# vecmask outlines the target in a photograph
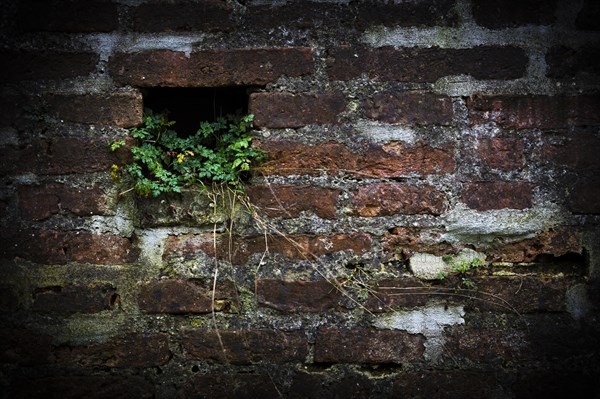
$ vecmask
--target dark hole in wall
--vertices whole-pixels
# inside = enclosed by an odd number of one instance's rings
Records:
[[[183,135],[193,134],[198,128],[201,121],[213,121],[220,117],[230,114],[243,115],[248,114],[248,98],[251,88],[243,86],[235,87],[195,88],[167,88],[163,87],[142,89],[145,108],[149,108],[156,113],[167,113],[168,119],[176,122],[172,129]]]

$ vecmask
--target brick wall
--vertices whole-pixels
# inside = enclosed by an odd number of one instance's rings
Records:
[[[598,284],[600,277],[600,135],[599,6],[592,0],[519,1],[439,0],[404,1],[237,1],[19,0],[2,7],[0,54],[0,150],[0,243],[0,398],[73,397],[109,398],[268,397],[313,398],[341,397],[482,398],[597,397],[599,366]],[[125,193],[110,177],[110,166],[127,158],[126,150],[111,154],[107,144],[141,121],[145,93],[152,88],[242,87],[249,88],[248,108],[255,116],[255,142],[269,155],[246,187],[261,219],[252,220],[243,210],[213,212],[209,199],[189,194],[148,199]],[[482,259],[466,283],[449,266],[451,256]]]

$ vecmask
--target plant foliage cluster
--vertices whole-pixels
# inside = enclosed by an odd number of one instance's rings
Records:
[[[251,146],[252,137],[249,131],[252,125],[253,115],[247,115],[242,117],[230,116],[222,117],[213,122],[202,122],[198,130],[190,136],[183,137],[171,128],[176,121],[169,121],[165,115],[146,110],[143,120],[143,126],[130,129],[128,134],[138,141],[131,149],[133,161],[123,166],[123,170],[134,179],[134,188],[137,193],[144,196],[157,196],[163,193],[180,192],[186,188],[202,186],[208,183],[226,183],[241,191],[243,182],[247,177],[251,166],[264,158],[264,153],[258,148]],[[110,144],[113,151],[126,144],[124,139]],[[113,177],[119,177],[121,170],[117,165],[112,166]]]

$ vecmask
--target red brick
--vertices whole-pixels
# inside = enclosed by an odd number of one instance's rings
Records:
[[[114,338],[105,343],[82,346],[64,347],[57,348],[56,353],[56,359],[59,364],[72,365],[77,365],[81,367],[147,368],[164,365],[170,360],[172,355],[169,349],[168,336],[165,334],[155,334],[153,335],[131,335],[120,338]]]
[[[447,356],[456,360],[460,359],[461,363],[466,363],[471,362],[477,364],[487,363],[498,364],[506,364],[513,361],[525,360],[526,356],[529,352],[529,342],[524,332],[516,330],[495,328],[478,328],[476,329],[464,326],[454,326],[447,330],[446,329],[444,351]]]
[[[119,296],[115,287],[108,284],[101,284],[79,285],[68,284],[63,286],[58,286],[40,287],[35,290],[34,295],[32,309],[34,311],[44,313],[64,313],[68,314],[77,313],[96,313],[105,310],[111,310],[118,306]]]
[[[79,123],[107,125],[113,125],[126,128],[141,124],[143,111],[142,100],[141,94],[136,92],[123,92],[125,93],[74,95],[50,95],[45,97],[45,101],[47,108],[47,112],[51,115],[65,121]]]
[[[189,329],[184,332],[183,347],[190,358],[220,362],[227,362],[235,364],[247,364],[263,362],[276,363],[303,362],[308,354],[308,343],[303,331],[285,332],[272,329],[228,330],[218,330],[223,344],[222,348],[215,330],[207,330]]]
[[[411,277],[406,278],[381,280],[373,286],[365,306],[368,310],[375,313],[393,311],[399,309],[407,309],[425,306],[432,300],[437,301],[449,299],[444,294],[447,290],[443,287],[438,287],[424,284],[421,280]]]
[[[322,3],[311,1],[298,1],[286,4],[248,4],[244,20],[247,29],[267,30],[272,29],[276,26],[282,26],[288,29],[302,29],[309,34],[316,32],[326,26],[329,31],[341,30],[345,32],[356,30],[364,30],[372,26],[422,26],[447,25],[456,22],[456,16],[452,9],[453,4],[452,0],[436,0],[425,3],[413,2],[390,3],[377,1],[370,1],[352,2],[348,4]]]
[[[585,0],[582,7],[577,16],[575,25],[577,29],[586,30],[600,30],[600,24],[597,23],[600,18],[600,4],[595,0]]]
[[[581,232],[576,229],[568,227],[556,227],[543,232],[532,238],[516,242],[505,243],[497,242],[486,248],[481,248],[492,261],[515,262],[532,262],[549,255],[553,257],[558,257],[570,254],[582,254],[583,250],[582,237]]]
[[[113,235],[103,234],[99,235],[84,231],[74,232],[64,232],[49,230],[15,232],[6,230],[2,232],[3,239],[6,244],[1,253],[4,258],[20,257],[36,263],[49,264],[65,264],[70,262],[104,264],[116,264],[131,263],[136,260],[139,250],[133,246],[130,239]]]
[[[367,117],[389,123],[398,123],[412,125],[447,125],[451,123],[453,118],[453,109],[451,97],[435,95],[428,93],[412,93],[392,91],[387,92],[380,92],[370,97],[365,104],[365,113]]]
[[[461,198],[464,203],[470,208],[482,211],[507,208],[512,209],[523,209],[532,207],[532,184],[527,182],[519,181],[508,182],[496,181],[483,181],[479,182],[466,183]]]
[[[325,280],[311,281],[291,281],[264,279],[257,280],[256,290],[259,304],[284,312],[321,312],[335,308],[342,294],[336,287],[335,282]]]
[[[456,15],[453,9],[454,3],[452,0],[435,0],[424,2],[383,2],[375,0],[363,1],[355,3],[357,19],[351,22],[357,25],[358,29],[365,29],[371,26],[437,26],[450,25],[456,22]]]
[[[116,53],[109,60],[111,76],[117,83],[139,87],[193,87],[204,86],[208,87],[238,85],[264,85],[275,81],[282,76],[297,77],[312,73],[314,68],[312,50],[308,48],[271,48],[267,49],[236,49],[206,50],[194,52],[188,57],[183,53],[166,50],[155,50],[132,53]]]
[[[597,125],[600,121],[600,115],[597,111],[600,105],[600,97],[588,95],[580,96],[521,96],[517,97],[505,96],[493,96],[489,97],[481,96],[471,98],[467,100],[467,104],[472,125],[494,122],[503,128],[526,129],[558,129],[576,126]]]
[[[95,71],[99,58],[98,54],[85,52],[77,53],[38,51],[17,51],[5,50],[0,52],[0,70],[2,70],[2,74],[0,74],[0,81],[38,80],[39,79],[58,79],[71,78],[88,74]]]
[[[79,216],[100,215],[104,215],[108,213],[107,204],[107,197],[103,194],[102,189],[98,186],[94,186],[90,189],[86,189],[71,187],[58,183],[48,183],[38,186],[20,186],[18,190],[19,206],[22,216],[27,219],[38,220],[44,220],[55,214],[64,213],[70,213]]]
[[[221,0],[205,0],[200,3],[192,3],[180,1],[168,3],[154,2],[142,4],[132,9],[133,28],[135,31],[144,32],[185,31],[205,31],[209,32],[230,31],[234,25],[232,17],[232,7]]]
[[[269,159],[263,163],[258,170],[265,174],[277,174],[281,175],[302,174],[318,174],[325,171],[330,174],[336,174],[342,171],[351,171],[356,169],[356,160],[357,154],[351,152],[349,148],[342,144],[334,143],[324,143],[316,145],[308,145],[296,142],[288,141],[265,141],[259,143],[260,148],[268,154]]]
[[[107,1],[90,1],[82,2],[75,0],[54,0],[50,1],[40,0],[26,0],[20,2],[17,18],[17,24],[20,29],[28,31],[74,32],[109,32],[118,29],[118,15],[117,4]]]
[[[170,313],[175,314],[198,313],[211,313],[213,309],[212,290],[212,282],[210,289],[202,286],[193,281],[185,280],[171,280],[163,279],[142,284],[138,300],[138,305],[143,312],[150,313]],[[216,311],[231,313],[239,311],[240,307],[237,292],[233,283],[229,281],[219,283],[215,294],[214,309]]]
[[[598,155],[600,152],[600,138],[591,133],[584,132],[582,133],[572,134],[568,135],[566,141],[560,144],[548,143],[544,144],[541,152],[542,158],[555,164],[579,171],[600,169],[600,159]]]
[[[554,79],[567,79],[580,77],[582,78],[600,75],[600,68],[595,60],[600,59],[600,48],[596,47],[581,47],[574,49],[562,46],[550,48],[546,56],[546,62],[548,66],[548,71],[547,76]]]
[[[98,139],[94,140],[75,138],[57,137],[35,141],[18,150],[14,149],[8,150],[10,159],[16,159],[15,167],[6,166],[8,173],[24,173],[29,172],[44,175],[48,175],[97,172],[110,170],[112,164],[119,163],[126,156],[124,148],[111,153],[107,139]]]
[[[471,279],[477,288],[477,293],[474,295],[475,299],[468,301],[467,309],[475,309],[501,311],[506,313],[559,312],[566,311],[566,293],[569,288],[577,283],[577,278],[565,277],[540,278],[536,276],[473,276]]]
[[[155,392],[151,384],[142,377],[133,375],[129,375],[125,377],[107,376],[65,376],[34,379],[30,377],[20,380],[12,385],[9,390],[9,397],[38,399],[47,398],[77,398],[100,399],[127,399],[131,398],[148,399],[155,398]]]
[[[313,235],[292,234],[282,237],[274,235],[268,237],[268,249],[270,254],[280,254],[289,259],[312,259],[319,256],[331,254],[342,251],[351,251],[358,255],[371,250],[371,239],[369,235],[362,233],[347,234]],[[229,252],[229,235],[217,236],[217,255],[223,259],[230,260],[234,264],[242,264],[247,263],[251,255],[264,253],[267,247],[264,236],[244,237],[233,237],[232,252]],[[204,235],[189,235],[174,237],[169,237],[165,245],[164,258],[167,260],[176,258],[193,259],[199,251],[214,256],[213,240],[212,233]]]
[[[417,362],[421,360],[424,352],[424,337],[420,335],[412,335],[404,331],[394,330],[380,330],[369,328],[356,328],[350,329],[330,327],[321,327],[317,332],[314,357],[316,363],[392,363],[399,364]]]
[[[329,369],[324,372],[307,373],[301,371],[294,375],[292,385],[289,392],[289,398],[296,399],[344,398],[366,399],[370,397],[370,393],[376,389],[376,379],[370,379],[362,374],[345,372],[341,379],[336,379],[333,372]]]
[[[424,370],[420,371],[414,371],[402,372],[395,375],[392,384],[391,397],[406,398],[417,398],[440,399],[489,398],[493,397],[498,390],[498,386],[497,377],[489,372],[478,370]]]
[[[415,252],[421,252],[428,253],[440,256],[452,252],[452,245],[443,240],[443,231],[433,228],[396,227],[383,234],[382,240],[382,248],[387,258],[407,261]]]
[[[522,77],[528,64],[528,58],[522,49],[514,47],[491,47],[482,46],[467,49],[415,48],[404,48],[382,47],[373,49],[364,47],[341,47],[330,50],[328,62],[328,70],[331,80],[350,80],[359,77],[363,74],[367,74],[371,80],[384,81],[417,82],[434,82],[447,75],[467,74],[472,76],[476,79],[512,79]]]
[[[308,186],[285,186],[249,186],[246,190],[252,204],[258,207],[260,213],[264,214],[271,217],[277,217],[292,218],[300,216],[304,212],[311,212],[324,219],[334,219],[336,216],[336,211],[340,190],[336,189]]]
[[[505,171],[518,170],[524,167],[524,141],[520,139],[504,138],[493,137],[495,138],[483,138],[479,140],[477,150],[478,156],[485,165],[491,168]]]
[[[345,173],[361,177],[388,178],[404,177],[415,174],[439,174],[452,172],[455,167],[452,148],[448,146],[441,149],[431,147],[424,143],[409,145],[397,142],[393,142],[380,146],[365,147],[361,152],[353,152],[343,144],[333,143],[325,143],[313,146],[289,141],[269,141],[258,144],[269,155],[269,159],[265,161],[259,170],[266,174],[288,175],[293,174],[317,174],[325,172],[331,174]]]
[[[245,398],[249,399],[254,398],[274,398],[281,397],[281,393],[275,384],[272,378],[269,374],[260,374],[248,373],[244,371],[238,374],[229,372],[225,374],[204,374],[193,377],[183,388],[180,393],[179,398],[215,398],[230,399]]]
[[[360,186],[356,193],[352,197],[352,204],[354,213],[364,217],[387,216],[397,214],[427,214],[438,215],[444,212],[446,208],[446,204],[445,195],[441,192],[428,185],[417,187],[401,183],[378,183]]]
[[[586,178],[581,178],[577,180],[569,194],[569,209],[575,213],[600,214],[600,201],[598,200],[600,197],[600,178],[596,177],[588,177]]]
[[[473,5],[473,15],[477,24],[488,28],[495,29],[521,26],[533,24],[534,25],[551,25],[555,20],[556,0],[525,0],[516,2],[511,0],[497,0],[492,2],[484,0],[476,0]]]
[[[7,328],[4,324],[0,330],[0,363],[27,366],[46,364],[50,362],[52,346],[52,337],[45,334],[23,329],[17,329]]]
[[[255,127],[286,128],[294,128],[312,124],[335,124],[339,122],[338,115],[346,109],[346,101],[342,93],[304,93],[300,94],[282,93],[253,93],[250,97],[249,112],[255,115],[254,122]]]

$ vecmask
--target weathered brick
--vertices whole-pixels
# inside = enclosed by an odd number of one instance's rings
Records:
[[[63,313],[67,314],[78,313],[96,313],[105,310],[110,310],[118,306],[119,296],[115,287],[108,284],[101,284],[79,285],[67,284],[63,286],[46,286],[37,288],[34,292],[32,310],[37,312],[46,313]]]
[[[365,29],[371,26],[436,26],[453,24],[456,20],[456,14],[453,9],[454,3],[452,0],[434,0],[426,2],[383,2],[375,0],[356,2],[356,12],[357,16],[356,20],[351,22],[356,24],[358,29]]]
[[[165,279],[141,284],[140,293],[138,299],[138,304],[141,310],[147,313],[171,313],[175,314],[196,313],[210,313],[213,309],[212,290],[200,285],[194,281]],[[238,297],[234,284],[228,280],[217,285],[217,289],[215,293],[214,310],[224,312],[237,312],[240,308]]]
[[[249,108],[250,113],[254,114],[254,125],[258,127],[283,128],[294,128],[312,124],[338,124],[338,115],[346,109],[346,101],[343,95],[339,93],[304,93],[300,94],[282,93],[251,93]]]
[[[445,195],[441,192],[428,185],[418,187],[409,185],[404,183],[375,183],[377,184],[362,185],[352,197],[352,205],[354,213],[364,217],[387,216],[397,214],[427,214],[438,215],[444,212],[446,207]]]
[[[497,242],[481,250],[485,252],[489,259],[493,261],[514,262],[532,262],[546,256],[557,257],[563,256],[569,254],[583,254],[582,234],[578,229],[567,227],[555,227],[541,233],[535,237],[515,242],[505,243]]]
[[[164,334],[142,335],[136,334],[118,338],[114,338],[104,343],[82,346],[60,347],[55,350],[56,361],[60,364],[75,365],[85,367],[142,368],[153,367],[166,364],[171,358],[168,341],[168,336]]]
[[[350,329],[330,327],[321,327],[317,332],[314,358],[316,363],[392,363],[399,364],[413,362],[421,360],[424,352],[424,337],[420,335],[414,335],[398,330],[381,330],[366,328],[356,328]]]
[[[345,173],[361,177],[388,178],[404,177],[415,174],[439,174],[452,172],[455,167],[452,147],[434,148],[422,142],[412,145],[408,145],[398,142],[393,142],[378,146],[365,147],[361,152],[352,151],[343,144],[333,143],[325,143],[313,146],[289,141],[266,141],[259,144],[269,157],[263,164],[260,169],[263,173],[284,175],[295,174],[317,174],[325,172],[329,174]]]
[[[468,99],[467,104],[472,125],[493,122],[505,128],[524,129],[558,129],[576,126],[597,125],[600,121],[600,117],[597,111],[600,105],[600,97],[589,95],[579,96],[520,96],[516,97],[506,96],[479,96]]]
[[[577,29],[586,30],[600,30],[600,24],[597,23],[600,19],[600,5],[597,1],[593,0],[585,0],[581,9],[578,14],[575,22]]]
[[[292,218],[300,216],[305,211],[311,212],[324,219],[334,219],[336,216],[336,211],[340,189],[335,189],[310,186],[300,186],[278,185],[276,186],[251,186],[247,187],[246,191],[253,205],[259,207],[259,212],[271,217],[277,217]]]
[[[524,144],[522,139],[504,138],[495,137],[493,138],[483,138],[479,140],[477,148],[477,153],[482,162],[488,167],[505,171],[519,170],[523,167],[525,162],[524,157]]]
[[[259,279],[256,284],[256,291],[259,304],[284,312],[322,312],[336,307],[338,301],[342,295],[339,289],[336,288],[335,282],[325,280],[311,281],[289,281],[269,279]]]
[[[594,61],[600,58],[600,48],[596,47],[580,47],[576,49],[563,46],[558,46],[550,49],[546,55],[546,62],[548,66],[548,71],[547,76],[554,79],[565,79],[581,77],[591,77],[600,75],[600,66]]]
[[[342,144],[336,143],[324,143],[316,145],[308,145],[296,142],[288,141],[264,141],[259,143],[260,148],[268,154],[269,159],[263,163],[258,170],[265,174],[277,174],[281,175],[302,174],[318,174],[324,171],[330,174],[336,174],[343,171],[351,171],[356,169],[356,153],[351,152],[349,148]]]
[[[398,123],[412,125],[447,125],[452,122],[453,114],[453,109],[451,97],[437,95],[428,93],[412,93],[393,91],[384,91],[376,94],[367,99],[364,104],[366,116],[372,119],[379,120],[388,123]]]
[[[9,81],[48,79],[57,79],[70,78],[78,76],[87,75],[95,70],[99,58],[98,54],[85,52],[76,53],[60,52],[38,51],[26,51],[4,50],[0,52],[0,70],[2,70],[2,74],[0,74],[0,81],[4,82]]]
[[[140,93],[134,92],[128,92],[118,93],[109,94],[63,95],[49,95],[44,98],[47,112],[51,115],[63,120],[71,122],[92,124],[109,125],[114,125],[125,128],[139,125],[142,121],[142,97]]]
[[[295,77],[310,74],[314,69],[312,50],[308,48],[270,48],[268,49],[236,49],[206,50],[194,52],[188,57],[182,52],[176,52],[168,50],[155,50],[132,53],[115,53],[109,60],[111,76],[117,83],[139,87],[195,87],[202,86],[209,87],[239,85],[264,85],[275,81],[281,76]]]
[[[524,332],[519,330],[504,329],[498,328],[474,328],[463,326],[454,326],[447,329],[444,335],[445,337],[445,355],[463,362],[471,362],[477,364],[483,364],[487,363],[498,364],[505,364],[512,361],[525,360],[526,355],[529,351],[529,342]]]
[[[195,3],[180,1],[168,3],[160,2],[152,2],[142,4],[132,9],[133,30],[141,32],[187,31],[205,31],[209,32],[230,31],[234,26],[232,15],[233,10],[231,6],[220,0],[205,0],[199,3]]]
[[[415,398],[419,397],[431,399],[442,399],[489,398],[494,397],[501,383],[494,375],[488,372],[477,370],[451,370],[447,371],[429,370],[409,372],[397,373],[392,382],[391,397],[408,398]]]
[[[102,264],[114,264],[131,263],[136,260],[139,250],[133,246],[130,239],[108,234],[95,234],[83,231],[75,232],[64,232],[51,230],[25,231],[20,232],[4,230],[1,235],[6,245],[0,253],[5,258],[19,257],[33,262],[45,264],[65,264],[71,262]]]
[[[291,234],[284,237],[272,235],[268,237],[265,243],[265,236],[239,237],[233,237],[230,253],[229,235],[217,236],[217,255],[223,259],[230,260],[235,264],[242,264],[247,263],[251,255],[265,252],[267,245],[270,254],[280,254],[290,259],[313,259],[318,256],[336,253],[342,251],[351,251],[358,255],[364,253],[371,249],[371,237],[364,233],[354,233],[350,234],[311,235],[297,234]],[[197,235],[172,236],[167,240],[163,257],[167,260],[177,258],[192,259],[201,251],[214,257],[213,234],[201,234]]]
[[[129,375],[125,377],[109,376],[62,376],[33,379],[31,377],[20,379],[9,388],[9,397],[38,399],[47,398],[78,398],[101,399],[127,399],[131,398],[150,399],[155,398],[155,388],[141,376]]]
[[[229,362],[235,364],[247,364],[265,362],[285,363],[290,362],[303,362],[308,354],[308,343],[303,331],[286,332],[270,329],[230,330],[219,330],[219,334],[223,344],[222,348],[217,333],[213,330],[187,329],[182,340],[184,349],[191,358],[221,362]]]
[[[18,190],[19,206],[22,216],[27,219],[38,220],[44,220],[55,214],[63,213],[67,212],[78,216],[101,215],[107,214],[109,211],[107,207],[107,198],[99,186],[94,186],[88,189],[79,188],[67,186],[59,183],[48,183],[38,186],[20,186]]]
[[[342,30],[346,32],[353,30],[364,30],[372,26],[423,26],[446,25],[456,22],[456,16],[452,9],[453,4],[452,0],[436,0],[425,3],[415,2],[390,3],[377,1],[370,1],[352,2],[348,4],[324,3],[304,0],[286,4],[248,4],[244,18],[245,26],[249,29],[267,30],[277,26],[282,26],[288,29],[300,29],[307,30],[309,34],[327,26],[329,31]]]
[[[271,398],[281,397],[281,393],[273,381],[272,377],[267,374],[257,374],[244,372],[239,374],[229,372],[225,374],[204,374],[194,377],[183,387],[178,397],[183,398],[211,398],[234,399]]]
[[[516,2],[509,0],[503,0],[490,2],[485,0],[476,0],[473,5],[473,15],[477,24],[488,28],[495,29],[520,26],[532,24],[535,25],[551,25],[555,20],[556,0],[525,0]]]
[[[600,138],[592,133],[584,132],[574,134],[569,134],[565,142],[557,143],[548,142],[544,144],[541,151],[541,155],[544,160],[551,162],[560,166],[565,166],[571,169],[579,171],[600,169],[600,159],[598,155],[600,152]]]
[[[597,200],[600,198],[600,178],[595,176],[593,177],[581,178],[577,180],[569,194],[569,208],[572,212],[586,214],[584,213],[595,214],[600,213],[600,201]]]
[[[20,29],[27,31],[40,31],[63,32],[109,32],[118,29],[118,15],[117,4],[109,1],[90,1],[82,2],[75,0],[26,0],[20,2],[17,17],[17,24]]]
[[[122,148],[113,153],[109,149],[107,139],[98,139],[94,140],[77,138],[57,137],[32,142],[19,149],[9,148],[7,152],[9,159],[15,159],[14,165],[5,165],[6,173],[25,173],[29,172],[42,175],[50,175],[109,171],[112,164],[119,163],[126,155],[126,150]]]
[[[23,329],[14,329],[3,326],[0,330],[0,363],[7,364],[12,364],[24,366],[29,366],[45,364],[50,362],[52,347],[52,337],[45,334]]]
[[[519,370],[513,383],[511,389],[515,398],[555,398],[578,397],[578,398],[598,396],[599,391],[598,386],[598,371],[597,366],[593,366],[588,363],[584,366],[566,365],[557,365],[557,367],[528,368]]]
[[[348,80],[360,77],[363,74],[367,74],[371,80],[386,81],[417,82],[433,82],[447,75],[467,74],[472,76],[476,79],[512,79],[522,77],[525,73],[528,62],[528,58],[522,49],[514,47],[493,47],[481,46],[468,49],[442,49],[437,47],[429,48],[404,48],[382,47],[373,49],[364,47],[341,47],[330,50],[328,61],[328,72],[331,80]]]
[[[403,260],[407,260],[416,252],[428,253],[440,256],[450,252],[452,248],[451,244],[443,240],[443,232],[438,229],[432,228],[395,227],[384,234],[382,238],[382,246],[385,256],[394,259]]]
[[[541,278],[537,276],[474,276],[470,278],[477,288],[477,292],[466,304],[467,309],[491,310],[506,313],[561,312],[566,310],[566,293],[569,288],[577,283],[578,279],[574,277],[563,277]]]
[[[443,295],[447,290],[443,287],[437,287],[429,285],[425,285],[420,279],[410,277],[399,279],[388,279],[379,281],[373,286],[365,306],[368,310],[375,313],[393,311],[399,309],[406,309],[425,306],[429,302],[433,300],[444,300],[448,299]]]
[[[532,207],[532,184],[527,182],[519,181],[508,182],[496,181],[482,181],[476,182],[466,183],[461,198],[464,203],[470,208],[482,211],[507,208],[514,209],[523,209]]]
[[[370,397],[370,393],[375,390],[375,379],[370,379],[361,374],[355,373],[346,373],[343,378],[338,380],[330,374],[321,372],[313,373],[298,372],[293,378],[292,387],[291,385],[288,397],[298,399],[313,399],[342,397],[347,398],[366,399]]]

